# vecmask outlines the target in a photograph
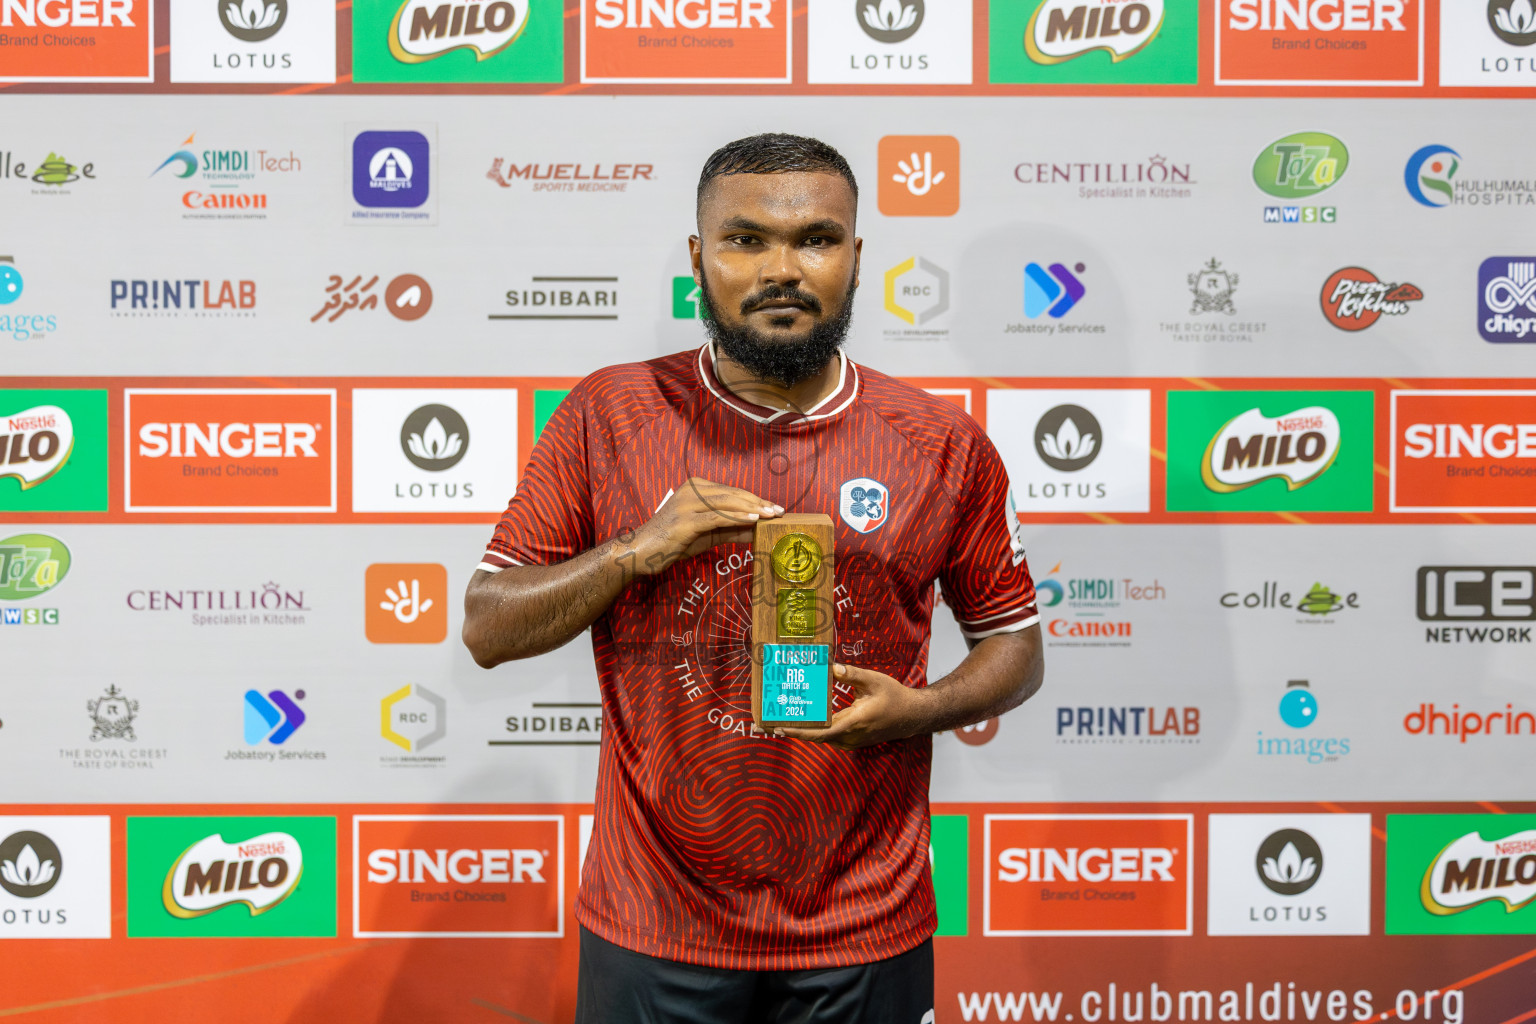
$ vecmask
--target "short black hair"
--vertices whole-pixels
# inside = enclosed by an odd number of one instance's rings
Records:
[[[764,133],[732,141],[718,149],[706,160],[697,187],[696,210],[701,209],[704,193],[713,179],[736,174],[769,174],[795,172],[816,172],[834,174],[844,179],[852,190],[856,207],[858,198],[858,186],[854,175],[846,159],[833,147],[817,139],[783,133]]]

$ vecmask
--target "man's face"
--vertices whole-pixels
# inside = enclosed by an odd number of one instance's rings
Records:
[[[700,234],[689,239],[695,279],[701,284],[712,320],[711,331],[729,356],[761,375],[790,386],[824,366],[846,333],[858,271],[861,240],[854,237],[855,201],[851,187],[840,176],[824,173],[792,172],[771,174],[736,174],[715,179],[706,190],[699,214]]]

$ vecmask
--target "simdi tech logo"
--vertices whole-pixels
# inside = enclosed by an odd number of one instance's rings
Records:
[[[1397,512],[1536,512],[1536,390],[1424,390],[1391,392],[1390,511]]]
[[[124,391],[125,441],[125,512],[331,512],[336,510],[335,389],[135,389]]]
[[[1367,512],[1373,509],[1374,393],[1365,391],[1169,391],[1168,400],[1167,508],[1171,511],[1202,512]]]
[[[0,391],[0,511],[106,511],[108,506],[107,447],[107,391],[101,390],[17,389]]]
[[[1423,0],[1214,0],[1216,24],[1215,84],[1228,85],[1412,86],[1423,84]]]
[[[154,0],[8,0],[0,5],[0,37],[6,38],[4,65],[0,65],[0,81],[153,82]]]
[[[178,204],[182,220],[265,220],[271,196],[267,189],[285,176],[302,173],[302,161],[293,151],[235,148],[211,148],[205,143],[198,149],[196,130],[174,149],[150,172],[149,177],[169,181],[181,191]]]
[[[334,11],[321,4],[299,0],[171,0],[170,78],[173,83],[246,83],[279,82],[333,83],[336,75]]]
[[[1193,84],[1197,81],[1198,4],[1192,0],[990,0],[989,77],[992,83],[1122,83]]]
[[[358,937],[450,937],[521,938],[564,936],[565,822],[561,815],[492,815],[426,816],[358,815],[353,818],[353,934]]]
[[[969,5],[937,0],[811,0],[808,12],[808,55],[807,78],[810,83],[856,84],[860,83],[971,84],[973,13]]]
[[[557,83],[563,80],[564,48],[564,20],[562,0],[354,0],[352,46],[355,82],[528,82]]]
[[[585,82],[680,83],[789,83],[792,79],[792,14],[790,0],[581,0],[581,80]]]
[[[983,934],[987,936],[1150,935],[1188,935],[1193,933],[1193,816],[1188,814],[1068,815],[990,814],[984,816]]]
[[[130,937],[332,937],[336,935],[337,885],[335,817],[258,816],[246,817],[128,817],[127,822],[127,932]]]
[[[1387,815],[1385,933],[1391,935],[1446,935],[1536,934],[1536,815],[1525,814]]]
[[[960,143],[954,136],[883,136],[879,142],[877,155],[878,207],[885,216],[951,216],[958,212],[960,204]]]

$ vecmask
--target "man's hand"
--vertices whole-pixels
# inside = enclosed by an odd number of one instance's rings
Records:
[[[650,520],[630,537],[619,540],[633,551],[633,569],[643,575],[653,575],[663,571],[677,561],[700,553],[722,543],[751,543],[755,522],[785,514],[783,508],[741,489],[694,477],[689,479],[671,495]]]
[[[777,732],[793,738],[827,743],[848,750],[909,737],[923,730],[922,691],[911,689],[889,675],[876,671],[838,663],[833,668],[835,679],[853,685],[857,695],[853,703],[835,714],[825,728],[779,728]]]

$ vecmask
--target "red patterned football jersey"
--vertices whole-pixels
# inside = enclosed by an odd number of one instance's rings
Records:
[[[723,545],[632,583],[591,628],[604,715],[593,832],[577,901],[576,918],[590,931],[625,948],[668,959],[725,968],[769,970],[820,968],[870,962],[911,950],[934,932],[936,917],[928,857],[931,738],[924,736],[849,752],[820,744],[768,736],[754,728],[750,707],[750,546]],[[556,564],[641,525],[691,476],[739,487],[792,511],[834,514],[836,660],[888,673],[908,686],[924,687],[936,580],[968,637],[1026,628],[1038,619],[1002,462],[978,424],[957,407],[843,357],[836,391],[805,414],[782,412],[746,401],[719,383],[708,344],[697,351],[599,370],[574,388],[549,420],[479,568],[494,572],[513,564]],[[854,694],[834,681],[833,708],[847,706]]]

